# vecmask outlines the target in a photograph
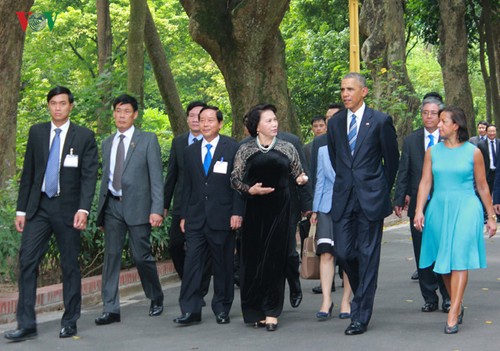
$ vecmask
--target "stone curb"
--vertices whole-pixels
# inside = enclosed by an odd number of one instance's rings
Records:
[[[37,313],[59,310],[63,310],[63,302],[62,283],[37,288],[36,305],[36,311]],[[95,305],[101,302],[101,295],[102,275],[82,278],[82,305],[89,306]],[[0,297],[0,324],[10,323],[16,320],[16,313],[18,297],[18,292],[14,292]],[[140,291],[142,289],[139,276],[135,267],[130,269],[124,270],[120,273],[120,294],[123,296]],[[170,260],[157,264],[158,274],[162,283],[178,280],[178,277],[176,273],[172,262]]]

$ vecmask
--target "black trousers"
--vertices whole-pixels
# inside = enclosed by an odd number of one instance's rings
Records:
[[[72,227],[60,214],[66,212],[61,207],[59,198],[49,198],[42,195],[37,213],[34,217],[26,221],[22,236],[19,257],[19,297],[17,309],[17,320],[19,328],[36,328],[36,315],[35,311],[38,268],[41,261],[49,246],[49,241],[52,234],[55,236],[60,254],[60,258],[62,274],[64,310],[60,326],[75,326],[80,316],[81,304],[81,274],[78,259],[80,251],[80,232]]]
[[[234,298],[234,258],[235,236],[234,232],[230,231],[218,231],[210,229],[206,223],[200,230],[192,231],[186,230],[186,256],[179,300],[182,313],[200,313],[203,305],[203,295],[200,287],[207,255],[210,255],[212,259],[212,267],[214,279],[214,293],[211,306],[214,314],[225,312],[229,314]]]
[[[169,242],[168,247],[170,255],[177,273],[182,281],[186,254],[185,251],[185,234],[180,231],[180,224],[181,216],[172,213],[171,220],[171,225],[169,229]],[[207,254],[206,257],[200,290],[201,290],[202,296],[206,296],[208,292],[212,274],[212,262],[211,255]],[[207,245],[206,249],[208,253],[209,249]]]

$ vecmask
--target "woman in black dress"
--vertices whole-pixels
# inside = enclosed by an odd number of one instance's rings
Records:
[[[278,125],[275,106],[268,104],[254,106],[247,115],[246,126],[253,139],[240,147],[235,157],[231,180],[233,188],[246,195],[247,203],[242,230],[240,284],[242,310],[245,323],[252,323],[258,327],[265,327],[269,331],[277,330],[278,318],[282,311],[284,299],[286,262],[288,254],[288,245],[290,206],[290,177],[296,180],[298,185],[307,184],[307,177],[303,172],[297,151],[290,143],[277,139]]]

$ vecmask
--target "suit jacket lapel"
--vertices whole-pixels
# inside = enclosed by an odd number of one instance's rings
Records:
[[[124,173],[130,160],[134,152],[136,147],[139,142],[141,137],[141,133],[139,129],[135,128],[129,147],[127,151],[123,168]]]
[[[104,158],[105,162],[103,164],[103,176],[108,177],[109,177],[110,169],[111,153],[113,141],[116,135],[116,133],[115,133],[104,141],[103,143],[103,147],[102,154],[108,156]]]
[[[339,120],[339,132],[341,136],[344,136],[344,145],[346,149],[348,154],[350,155],[350,152],[347,129],[347,110],[340,112],[341,114],[342,115],[338,116]]]
[[[366,106],[364,114],[361,120],[360,126],[359,126],[357,135],[355,148],[354,151],[353,158],[355,158],[358,152],[363,141],[369,130],[372,116],[372,110]]]
[[[66,155],[70,154],[70,146],[72,145],[74,137],[75,137],[75,132],[74,127],[71,122],[70,123],[65,140],[62,151],[60,166],[62,167]]]
[[[42,149],[44,164],[46,165],[48,161],[49,151],[51,139],[53,137],[50,132],[51,130],[51,123],[49,122],[45,124],[43,129],[41,138],[42,142],[41,149]]]
[[[425,149],[426,145],[425,132],[423,127],[422,129],[420,129],[418,133],[418,138],[417,136],[416,140],[418,144],[416,147],[418,151],[419,158],[423,161],[425,157],[425,154],[426,150]]]
[[[214,166],[216,161],[221,159],[223,151],[225,147],[225,140],[224,140],[221,135],[211,162],[211,164],[208,173],[208,174],[212,173],[213,169]]]

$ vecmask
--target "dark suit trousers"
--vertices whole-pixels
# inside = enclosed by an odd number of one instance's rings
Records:
[[[383,220],[371,221],[364,215],[354,190],[352,190],[342,218],[338,221],[333,221],[335,242],[337,257],[336,257],[343,266],[348,276],[354,295],[351,305],[351,317],[352,321],[357,321],[367,325],[371,318],[377,283],[380,259],[381,243],[383,224]]]
[[[196,313],[201,312],[203,300],[202,292],[200,288],[206,259],[206,255],[210,255],[212,259],[212,263],[214,286],[214,293],[212,301],[212,309],[215,314],[225,312],[229,314],[234,298],[234,278],[233,274],[234,266],[234,260],[235,234],[231,231],[219,231],[211,230],[206,223],[201,230],[193,231],[187,231],[185,235],[186,239],[186,257],[180,295],[179,300],[182,313]],[[209,248],[209,252],[206,251],[207,244]]]
[[[171,215],[171,225],[169,231],[169,242],[168,246],[170,255],[177,273],[182,281],[185,261],[185,236],[180,229],[180,221],[181,219],[179,215]],[[207,254],[204,269],[201,285],[201,291],[203,297],[208,293],[212,272],[211,255]],[[208,245],[205,250],[209,250]]]
[[[421,292],[425,302],[438,304],[439,300],[436,290],[439,288],[443,300],[450,298],[448,294],[441,276],[433,271],[434,265],[423,269],[419,268],[419,263],[422,239],[422,232],[415,229],[413,225],[414,221],[414,218],[410,218],[410,226],[413,246],[415,258],[416,260],[419,278],[419,284]]]
[[[286,271],[286,279],[289,285],[290,293],[301,293],[300,272],[299,268],[300,264],[300,256],[297,250],[297,241],[296,239],[297,225],[300,219],[299,199],[295,196],[291,195],[291,204],[289,228],[289,241],[288,245],[289,249],[289,253],[287,258]]]
[[[19,328],[36,328],[36,317],[35,310],[38,267],[49,246],[50,237],[54,232],[60,254],[61,267],[62,271],[64,310],[60,326],[75,326],[80,316],[81,302],[81,274],[78,259],[80,251],[80,232],[67,224],[61,216],[64,210],[60,205],[60,201],[57,197],[50,199],[42,195],[37,213],[34,217],[26,221],[22,236],[19,257],[19,299],[17,309],[17,320]]]
[[[138,271],[143,289],[147,298],[153,300],[158,300],[163,299],[163,294],[157,271],[156,263],[154,257],[152,256],[150,239],[151,227],[149,223],[144,225],[128,226],[123,217],[122,202],[109,197],[105,209],[104,221],[105,237],[105,243],[104,266],[102,275],[103,279],[102,289],[103,311],[111,313],[120,313],[119,286],[119,279],[120,273],[122,252],[127,231],[133,259]]]

